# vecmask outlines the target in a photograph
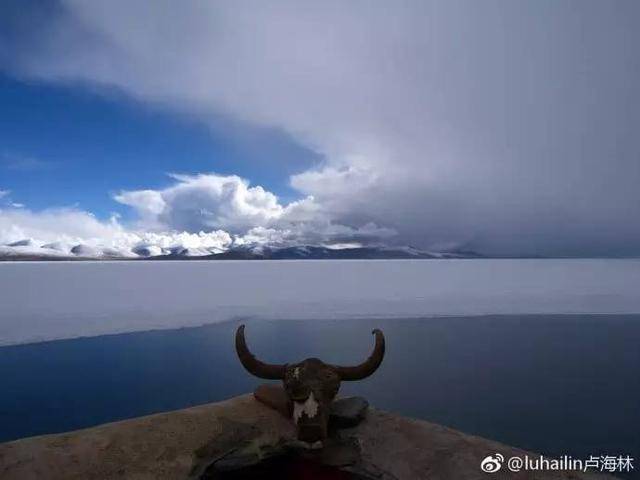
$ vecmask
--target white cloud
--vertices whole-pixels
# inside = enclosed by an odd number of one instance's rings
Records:
[[[100,221],[88,212],[75,209],[52,209],[36,212],[23,208],[0,208],[0,252],[59,256],[63,254],[93,257],[120,257],[153,256],[171,253],[199,256],[223,252],[234,246],[280,247],[304,244],[320,245],[352,242],[378,243],[394,235],[394,231],[369,223],[353,226],[338,224],[311,196],[282,206],[275,195],[259,186],[251,187],[248,181],[239,177],[210,174],[194,175],[172,175],[175,184],[161,190],[124,191],[113,197],[118,201],[133,208],[139,215],[139,220],[130,226],[122,225],[115,216],[107,221]]]
[[[35,212],[22,208],[0,208],[0,243],[2,253],[30,253],[55,256],[64,255],[132,257],[138,255],[144,256],[166,254],[175,251],[181,252],[187,250],[189,255],[203,255],[222,252],[232,244],[231,234],[221,230],[194,233],[170,231],[156,232],[126,228],[114,217],[106,221],[100,221],[88,212],[71,209],[52,209],[39,212]]]
[[[139,221],[141,225],[147,228],[153,228],[157,227],[157,218],[163,211],[166,204],[160,192],[152,190],[141,190],[137,191],[122,192],[113,198],[123,204],[130,206],[135,210],[139,217]]]
[[[64,8],[40,28],[29,29],[13,60],[20,73],[47,80],[114,86],[136,98],[204,116],[221,113],[255,124],[280,128],[325,157],[324,165],[292,177],[291,184],[314,199],[289,208],[297,213],[328,218],[335,224],[353,228],[371,222],[397,230],[400,242],[422,246],[467,244],[475,248],[504,253],[638,252],[640,224],[629,219],[640,218],[639,168],[640,140],[634,129],[640,122],[640,109],[628,107],[640,101],[640,52],[630,47],[640,40],[633,18],[639,18],[638,2],[588,2],[579,9],[558,1],[551,6],[537,2],[381,2],[221,1],[217,2],[117,0],[102,2],[64,0]],[[122,193],[119,200],[137,209],[142,219],[189,230],[219,226],[237,233],[249,227],[270,228],[286,214],[271,194],[238,181],[192,177],[168,191]]]
[[[72,209],[52,209],[39,212],[33,212],[26,209],[5,208],[0,210],[0,243],[11,243],[29,238],[33,238],[46,243],[60,241],[70,243],[78,243],[83,240],[110,241],[124,233],[124,229],[113,219],[108,222],[101,222],[89,213]]]
[[[4,205],[13,208],[23,208],[25,205],[21,203],[12,201],[10,196],[11,192],[10,190],[0,190],[0,208]]]
[[[375,241],[392,236],[394,232],[390,229],[380,228],[368,222],[349,226],[336,223],[331,214],[311,196],[284,205],[280,204],[276,195],[259,186],[250,186],[248,181],[237,176],[227,176],[212,174],[193,175],[171,175],[176,182],[167,188],[158,190],[124,191],[114,197],[117,201],[130,206],[140,213],[142,224],[146,227],[153,225],[156,229],[174,231],[200,231],[223,230],[234,235],[236,244],[257,243],[275,245],[288,245],[298,243],[320,244],[338,239],[356,238]]]
[[[347,165],[340,168],[333,166],[327,166],[321,169],[315,170],[310,170],[291,176],[291,185],[295,188],[300,191],[324,200],[328,200],[346,195],[351,196],[369,194],[383,181],[376,172],[369,168],[351,165]]]
[[[252,227],[266,225],[272,220],[281,217],[283,208],[279,205],[275,195],[265,190],[260,186],[250,187],[247,181],[239,177],[201,174],[193,176],[183,175],[171,175],[177,182],[169,188],[159,191],[142,191],[124,192],[116,196],[116,200],[134,207],[143,214],[143,218],[154,215],[157,222],[172,229],[191,231],[222,229],[237,233]]]

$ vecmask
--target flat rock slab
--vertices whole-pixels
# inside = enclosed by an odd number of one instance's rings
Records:
[[[281,437],[292,438],[295,433],[289,421],[269,408],[255,401],[251,395],[244,395],[226,401],[108,424],[68,433],[35,437],[0,444],[0,479],[5,480],[85,480],[132,479],[136,480],[187,479],[200,456],[213,457],[223,455],[240,444],[260,438],[266,443],[277,443]]]
[[[206,459],[221,458],[240,446],[255,443],[265,446],[294,441],[295,435],[292,423],[276,411],[255,400],[252,395],[245,395],[222,402],[119,422],[63,434],[36,437],[0,444],[0,477],[4,480],[80,480],[95,479],[170,480],[194,478],[194,470]],[[524,451],[427,422],[403,417],[369,408],[366,418],[356,427],[341,430],[340,435],[358,442],[359,464],[345,468],[358,474],[357,478],[373,478],[381,480],[407,480],[426,479],[433,480],[507,478],[532,480],[537,479],[603,479],[609,476],[559,472],[525,472],[514,474],[502,471],[490,476],[480,470],[480,463],[488,455],[499,453],[505,456],[524,455]],[[335,464],[350,463],[352,458],[334,458]]]
[[[260,384],[254,392],[254,397],[260,402],[277,411],[287,418],[291,417],[290,401],[282,385],[274,384]]]

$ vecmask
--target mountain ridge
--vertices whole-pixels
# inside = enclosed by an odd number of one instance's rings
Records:
[[[153,251],[142,247],[126,254],[112,249],[104,249],[100,250],[82,245],[76,245],[67,253],[52,249],[43,253],[43,248],[34,249],[32,245],[21,243],[0,247],[0,261],[80,261],[87,260],[111,261],[126,260],[149,261],[196,260],[279,260],[382,259],[448,259],[485,258],[476,252],[464,251],[435,252],[417,249],[409,246],[394,247],[384,246],[362,246],[343,248],[313,245],[304,245],[277,247],[258,245],[233,247],[221,252],[204,252],[199,249],[193,250],[183,247],[175,247],[161,252]]]

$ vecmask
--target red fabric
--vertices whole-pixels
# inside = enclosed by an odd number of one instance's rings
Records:
[[[298,459],[291,462],[287,469],[286,476],[285,478],[300,480],[349,480],[353,477],[347,472],[342,471],[335,468],[321,465],[308,461],[302,459]]]

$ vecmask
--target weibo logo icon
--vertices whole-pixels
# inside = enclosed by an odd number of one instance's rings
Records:
[[[480,467],[483,472],[488,473],[494,473],[500,470],[504,461],[504,456],[496,452],[495,456],[490,455],[484,458],[481,463]]]

